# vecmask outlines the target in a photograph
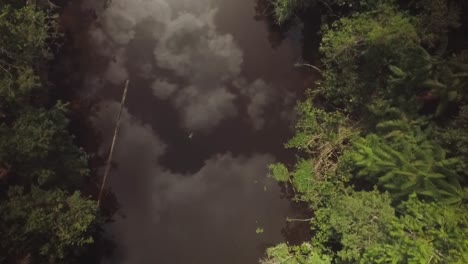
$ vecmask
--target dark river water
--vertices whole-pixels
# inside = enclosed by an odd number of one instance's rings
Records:
[[[92,160],[102,160],[107,157],[120,104],[120,98],[126,79],[130,83],[119,136],[107,186],[118,205],[113,221],[105,226],[105,236],[117,245],[111,255],[103,259],[102,263],[144,264],[149,263],[173,264],[186,263],[257,263],[266,248],[287,239],[286,217],[296,217],[298,212],[284,196],[279,185],[268,177],[267,164],[279,161],[291,163],[294,158],[282,145],[292,134],[295,101],[312,82],[309,73],[300,71],[292,65],[301,58],[301,31],[293,29],[281,35],[261,15],[267,9],[255,0],[113,0],[106,9],[100,0],[69,1],[62,15],[62,25],[68,37],[52,74],[68,77],[57,82],[58,89],[65,87],[75,93],[71,106],[81,110],[83,104],[90,109],[81,119],[90,127],[78,133],[79,140],[91,154]],[[97,174],[103,176],[103,163],[96,163]],[[257,227],[264,231],[257,234]]]

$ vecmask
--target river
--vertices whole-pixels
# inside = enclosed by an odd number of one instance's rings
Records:
[[[53,69],[54,76],[69,76],[55,82],[59,93],[73,92],[72,109],[90,109],[78,118],[86,127],[75,125],[79,140],[89,153],[97,174],[102,176],[104,166],[101,161],[107,157],[120,104],[120,98],[127,78],[130,83],[108,184],[110,195],[119,206],[111,222],[104,227],[104,235],[117,246],[101,263],[153,263],[168,264],[191,263],[258,263],[266,248],[289,239],[286,224],[286,217],[297,217],[298,213],[276,182],[268,177],[267,164],[279,161],[291,164],[295,157],[282,146],[293,133],[295,102],[313,82],[309,74],[294,67],[302,52],[300,29],[293,29],[281,34],[262,14],[266,8],[253,0],[112,0],[106,8],[101,0],[68,1],[63,10],[61,24],[68,37]]]

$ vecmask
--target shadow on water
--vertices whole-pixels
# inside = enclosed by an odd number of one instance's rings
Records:
[[[255,21],[263,21],[268,29],[268,40],[270,43],[272,48],[276,48],[280,46],[282,42],[286,37],[290,25],[286,25],[280,26],[276,23],[273,13],[273,7],[269,0],[257,0],[255,6]]]

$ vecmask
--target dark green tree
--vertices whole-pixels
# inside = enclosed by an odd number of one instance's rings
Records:
[[[22,260],[32,263],[72,263],[74,257],[88,245],[93,243],[93,239],[97,226],[101,223],[101,219],[96,216],[97,207],[95,202],[82,197],[79,192],[75,192],[71,195],[58,189],[48,191],[32,186],[30,191],[26,192],[23,187],[10,187],[8,191],[8,200],[0,203],[0,213],[2,217],[0,224],[0,251],[3,252],[0,258],[0,263],[16,263]]]
[[[73,136],[69,132],[66,104],[50,102],[47,86],[48,82],[44,73],[48,60],[52,58],[50,44],[56,42],[56,17],[51,11],[24,1],[4,1],[0,3],[0,215],[0,263],[75,263],[78,256],[93,242],[97,226],[102,222],[95,201],[83,197],[78,191],[89,172],[87,159],[84,151],[75,145]]]
[[[86,155],[83,150],[74,145],[73,138],[68,131],[68,125],[69,121],[65,115],[66,111],[66,105],[59,103],[53,109],[49,110],[41,108],[29,108],[22,111],[17,119],[10,125],[0,125],[0,160],[4,167],[8,168],[10,174],[18,178],[21,182],[25,183],[32,182],[36,184],[47,186],[59,186],[73,188],[80,186],[84,179],[89,173]]]
[[[419,40],[418,32],[411,22],[411,17],[389,5],[381,5],[375,10],[357,14],[347,18],[342,18],[329,27],[325,28],[320,48],[323,57],[322,62],[324,66],[323,79],[319,88],[328,100],[350,112],[362,110],[367,103],[381,97],[385,90],[386,81],[389,75],[388,66],[396,63],[418,46]]]
[[[56,23],[55,17],[46,10],[37,9],[34,5],[21,5],[18,3],[12,5],[8,2],[0,4],[0,106],[4,112],[9,112],[34,99],[34,95],[38,96],[38,92],[45,92],[44,88],[41,84],[41,80],[38,74],[39,68],[44,65],[44,62],[52,57],[52,52],[47,42],[56,39]]]

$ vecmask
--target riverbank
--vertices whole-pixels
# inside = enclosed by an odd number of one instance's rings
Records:
[[[466,238],[468,233],[467,210],[467,175],[465,169],[468,163],[467,140],[467,50],[465,16],[467,6],[465,1],[392,1],[305,1],[271,0],[277,23],[298,22],[308,18],[304,10],[320,8],[322,15],[320,61],[314,68],[322,74],[316,90],[308,92],[306,100],[299,103],[297,110],[300,117],[296,125],[296,134],[284,145],[297,151],[298,159],[295,165],[277,163],[270,167],[275,179],[292,185],[295,192],[295,200],[308,204],[314,216],[305,220],[314,232],[312,238],[304,240],[300,246],[282,243],[268,249],[264,263],[463,263],[468,261]]]

